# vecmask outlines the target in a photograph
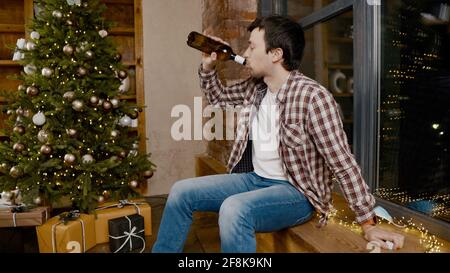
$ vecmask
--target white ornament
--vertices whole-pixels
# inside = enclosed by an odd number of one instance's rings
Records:
[[[73,6],[71,5],[75,5],[80,6],[81,4],[81,0],[66,0],[68,5]]]
[[[121,81],[121,84],[119,88],[119,93],[123,94],[124,93],[128,92],[130,86],[130,82],[129,77],[126,77],[125,79]]]
[[[40,38],[40,34],[36,31],[32,31],[34,32],[31,32],[30,36],[32,39],[37,40]]]
[[[18,38],[16,45],[18,49],[25,49],[25,47],[27,43],[25,39],[24,38],[20,38],[19,40]]]
[[[37,69],[36,66],[32,65],[33,64],[29,64],[24,67],[24,72],[28,75],[34,74],[35,73]]]
[[[127,115],[123,116],[121,119],[120,117],[119,123],[121,126],[126,127],[131,125],[131,118],[128,116]]]
[[[27,42],[26,47],[27,50],[30,51],[34,50],[36,46],[35,43],[31,42]]]
[[[61,11],[57,10],[56,10],[52,12],[52,16],[53,16],[59,19],[62,18],[62,14]]]
[[[82,163],[87,164],[89,164],[93,162],[94,160],[93,156],[89,154],[85,154],[87,155],[83,155],[82,159]]]
[[[41,72],[43,74],[41,75],[48,78],[49,76],[50,78],[53,73],[53,70],[49,68],[45,67],[46,68],[43,68]]]
[[[41,125],[45,124],[46,120],[45,115],[41,112],[39,112],[35,114],[32,119],[33,123],[38,126],[43,126]]]
[[[24,53],[22,53],[18,51],[16,51],[13,56],[13,61],[19,61],[25,58],[23,57],[25,56]]]
[[[38,196],[34,198],[33,201],[36,205],[40,205],[42,202],[42,201],[41,197]]]
[[[119,99],[115,98],[114,98],[110,100],[111,104],[112,104],[113,108],[118,108],[119,106]]]
[[[103,29],[98,32],[101,37],[104,38],[108,35],[108,32],[105,30]]]

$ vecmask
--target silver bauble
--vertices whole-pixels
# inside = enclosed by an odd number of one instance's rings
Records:
[[[93,59],[94,57],[94,52],[90,50],[89,50],[85,52],[85,55],[87,59]]]
[[[98,105],[99,101],[99,98],[96,96],[91,96],[89,100],[90,104],[94,106]]]
[[[45,115],[41,112],[39,112],[35,114],[32,119],[33,123],[38,126],[43,126],[41,125],[45,124],[46,120]]]
[[[24,72],[28,75],[34,74],[35,73],[37,69],[35,65],[29,64],[24,67]]]
[[[40,38],[40,34],[36,31],[32,31],[30,35],[31,38],[35,40],[38,40]]]
[[[31,96],[35,96],[39,94],[39,90],[35,87],[33,86],[29,86],[26,90],[27,95]]]
[[[82,159],[82,163],[87,164],[89,164],[93,162],[94,160],[93,156],[89,154],[85,154],[87,155],[83,155]]]
[[[104,38],[107,36],[108,36],[108,32],[105,30],[103,29],[98,32],[101,37]]]
[[[132,148],[137,150],[138,148],[139,150],[139,143],[138,142],[134,142],[132,145]]]
[[[79,100],[74,100],[72,103],[72,108],[76,111],[82,111],[84,107],[84,105],[83,101]]]
[[[131,125],[131,118],[128,116],[127,115],[123,116],[121,119],[120,117],[119,123],[121,126],[126,127]]]
[[[39,142],[43,143],[47,143],[49,140],[50,136],[48,131],[44,130],[40,130],[38,133],[37,137],[39,141]]]
[[[32,42],[27,42],[26,47],[27,50],[30,51],[35,50],[36,44]]]
[[[72,137],[76,137],[77,135],[77,131],[74,129],[67,129],[66,131],[69,136]]]
[[[64,157],[64,163],[69,164],[67,165],[71,165],[74,164],[76,159],[75,155],[71,154],[66,154]]]
[[[75,92],[72,91],[68,91],[63,94],[63,98],[70,102],[75,98]]]
[[[60,12],[62,11],[56,10],[52,12],[52,16],[59,19],[62,18],[62,13]]]
[[[128,154],[128,157],[136,157],[138,155],[138,151],[136,150],[130,150]]]
[[[72,55],[74,50],[72,46],[70,45],[65,45],[63,48],[63,52],[67,55]]]
[[[16,108],[16,114],[20,116],[23,115],[24,111],[22,108],[18,108],[17,110]]]
[[[111,137],[113,138],[117,138],[120,134],[121,133],[117,130],[112,130],[111,133]]]
[[[135,180],[133,180],[129,182],[129,186],[132,188],[137,188],[139,186],[139,182]]]
[[[118,108],[119,106],[119,99],[115,98],[114,98],[110,100],[111,104],[112,104],[113,108]]]
[[[87,73],[87,69],[83,67],[79,67],[77,71],[78,75],[81,76],[85,76]]]
[[[50,78],[53,73],[53,70],[47,67],[44,67],[42,70],[42,76],[46,77],[48,78],[49,76]]]
[[[10,176],[14,177],[12,178],[17,178],[21,176],[22,176],[23,173],[21,168],[17,166],[13,166],[10,170]]]

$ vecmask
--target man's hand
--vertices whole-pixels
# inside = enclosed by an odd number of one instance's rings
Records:
[[[204,70],[209,71],[214,70],[216,65],[217,59],[217,54],[214,52],[209,55],[205,53],[202,54],[202,66]],[[207,35],[205,31],[203,34],[215,40],[224,44],[229,45],[228,43],[217,37],[208,35]]]
[[[400,234],[384,230],[376,226],[370,225],[363,225],[362,228],[364,232],[364,237],[367,241],[371,242],[372,241],[379,243],[380,246],[384,249],[389,249],[387,250],[394,249],[399,249],[403,247],[404,241],[404,236]],[[393,247],[391,248],[386,241],[389,241],[393,243]]]

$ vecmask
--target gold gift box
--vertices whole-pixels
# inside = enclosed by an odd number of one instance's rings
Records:
[[[50,215],[49,207],[36,207],[25,212],[21,212],[13,213],[10,208],[4,208],[0,209],[0,227],[13,227],[38,226],[43,224],[47,220]]]
[[[96,210],[95,231],[96,229],[96,243],[100,244],[109,242],[109,231],[108,220],[130,215],[138,213],[137,208],[133,205],[128,204],[121,207],[116,207],[121,203],[117,202],[109,202],[104,204]],[[149,237],[152,233],[151,220],[151,208],[148,203],[143,200],[132,200],[130,202],[135,203],[139,207],[140,215],[144,217],[144,225],[145,235]],[[106,209],[99,209],[104,208]]]
[[[37,234],[40,253],[76,253],[85,252],[96,245],[95,236],[95,219],[94,215],[80,214],[80,218],[70,221],[68,221],[66,225],[59,219],[59,215],[48,220],[44,225],[36,227]],[[83,238],[83,233],[84,235],[84,241]]]

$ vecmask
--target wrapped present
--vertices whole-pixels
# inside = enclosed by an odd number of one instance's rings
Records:
[[[111,252],[115,253],[119,253],[130,252],[139,248],[141,253],[144,251],[145,247],[144,221],[144,217],[138,214],[133,214],[133,215],[116,218],[108,221],[109,231],[109,236],[110,240],[109,243]]]
[[[85,252],[96,245],[95,236],[95,215],[81,214],[77,211],[70,212],[61,214],[48,220],[44,225],[36,227],[39,249],[40,253],[76,253]]]
[[[50,212],[49,207],[42,207],[28,208],[24,205],[14,205],[12,206],[2,206],[0,209],[0,227],[16,227],[37,226],[41,225],[47,221]]]
[[[149,237],[152,233],[151,226],[151,208],[148,203],[146,203],[142,200],[119,200],[121,201],[105,203],[103,206],[97,208],[96,211],[95,229],[96,231],[96,243],[98,244],[105,243],[109,242],[109,229],[108,222],[109,220],[125,216],[136,214],[136,213],[144,217],[144,225],[145,235]]]

